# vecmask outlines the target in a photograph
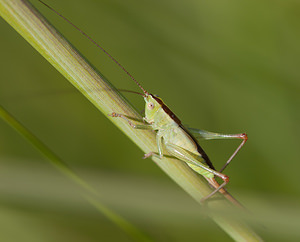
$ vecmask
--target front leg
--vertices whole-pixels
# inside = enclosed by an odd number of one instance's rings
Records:
[[[129,125],[135,129],[136,129],[152,130],[153,129],[151,124],[141,124],[142,125],[135,124],[130,120],[132,120],[140,122],[143,122],[144,123],[144,119],[142,120],[138,120],[134,118],[129,117],[122,114],[118,114],[114,112],[113,113],[108,115],[109,116],[114,117],[118,117],[123,119],[127,121]]]
[[[145,122],[146,121],[144,117],[142,120],[137,120],[133,118],[131,118],[122,114],[118,114],[114,112],[108,116],[114,117],[118,117],[123,119],[127,121],[129,125],[135,129],[152,130],[153,130],[153,128],[151,124],[145,124]],[[158,132],[158,135],[157,133],[156,138],[159,154],[158,154],[154,152],[150,152],[144,155],[143,159],[145,159],[151,156],[153,156],[161,159],[163,157],[162,150],[162,146],[161,137]],[[131,120],[142,122],[144,123],[144,124],[139,125],[135,124],[133,124]]]

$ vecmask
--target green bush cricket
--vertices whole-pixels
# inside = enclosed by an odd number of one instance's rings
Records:
[[[184,162],[196,172],[204,177],[215,189],[214,191],[202,199],[202,203],[219,191],[230,201],[239,206],[241,205],[223,188],[229,181],[229,177],[221,173],[231,161],[247,140],[247,136],[245,133],[237,134],[223,134],[210,132],[208,131],[184,127],[179,119],[164,103],[161,98],[149,93],[134,79],[133,79],[144,92],[145,108],[145,117],[140,121],[145,123],[143,124],[133,124],[129,118],[122,114],[112,113],[111,117],[120,117],[127,121],[129,125],[136,129],[146,129],[156,131],[156,137],[158,152],[151,152],[144,155],[144,159],[153,156],[162,158],[165,150],[174,157]],[[195,137],[202,139],[242,139],[242,142],[227,161],[220,171],[216,171],[209,158],[199,144]],[[215,180],[215,175],[224,181],[221,185]]]
[[[144,159],[153,156],[160,158],[164,156],[166,151],[173,157],[185,163],[196,172],[204,177],[215,190],[201,200],[201,201],[205,201],[216,193],[219,192],[225,196],[228,200],[239,206],[241,205],[223,188],[229,181],[229,177],[222,173],[227,166],[246,142],[248,137],[245,133],[235,134],[225,134],[217,133],[196,129],[184,127],[179,119],[164,103],[161,98],[146,91],[136,79],[114,58],[104,49],[92,39],[84,32],[55,10],[46,4],[39,0],[43,4],[62,18],[69,23],[79,31],[106,54],[110,58],[136,83],[143,92],[144,93],[138,93],[144,97],[145,105],[145,116],[141,121],[140,119],[141,124],[134,124],[131,119],[124,114],[119,114],[115,113],[109,114],[110,116],[124,119],[132,127],[136,129],[144,129],[156,131],[156,139],[158,152],[153,151],[145,155]],[[200,146],[197,139],[242,139],[241,143],[227,161],[220,171],[216,171],[209,158],[202,148]],[[219,184],[215,179],[216,176],[223,180],[223,184]]]

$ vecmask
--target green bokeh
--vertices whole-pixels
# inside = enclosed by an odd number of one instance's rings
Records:
[[[227,189],[254,214],[252,223],[262,236],[271,241],[299,241],[300,233],[298,228],[300,223],[299,153],[300,57],[300,3],[294,0],[270,1],[192,1],[148,1],[94,0],[46,1],[90,35],[126,67],[147,90],[159,95],[180,118],[182,122],[192,127],[227,133],[248,132],[249,141],[225,173],[232,179]],[[1,18],[0,23],[1,80],[0,85],[0,102],[16,117],[89,181],[97,187],[103,195],[103,202],[151,235],[158,241],[231,241],[226,235],[199,211],[199,206],[149,160],[142,160],[143,153],[76,91],[70,85],[63,77],[9,26]],[[125,235],[81,199],[76,187],[45,162],[35,150],[6,124],[0,121],[0,233],[10,241],[130,241]],[[106,56],[69,25],[36,1],[31,1],[116,87],[138,90],[132,81]],[[220,167],[238,144],[238,141],[206,141],[201,143],[211,158],[216,167]],[[139,108],[143,110],[143,99],[127,93],[128,98]]]

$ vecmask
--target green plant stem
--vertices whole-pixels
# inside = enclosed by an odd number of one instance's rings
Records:
[[[157,149],[155,141],[155,136],[153,132],[148,131],[134,130],[123,120],[109,117],[108,114],[113,112],[125,114],[131,117],[140,118],[140,115],[136,111],[114,87],[101,74],[88,64],[84,59],[45,19],[28,1],[12,0],[0,0],[0,15],[63,75],[80,91],[107,117],[138,146],[146,153]],[[203,178],[194,172],[183,162],[174,159],[164,158],[160,160],[153,158],[156,164],[198,202],[205,196],[211,192],[211,188]],[[209,202],[208,206],[212,210],[211,216],[218,225],[236,241],[261,241],[260,237],[242,221],[231,216],[221,215],[212,211],[217,210],[226,210],[230,206],[225,199],[218,195],[220,199]],[[89,90],[104,90],[100,92],[92,92]]]

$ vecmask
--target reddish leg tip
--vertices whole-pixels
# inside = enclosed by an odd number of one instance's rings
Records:
[[[224,180],[224,182],[228,183],[229,181],[229,177],[226,175],[224,175],[222,179]]]
[[[246,142],[248,139],[248,137],[246,133],[242,133],[241,136],[241,138],[245,140]]]

